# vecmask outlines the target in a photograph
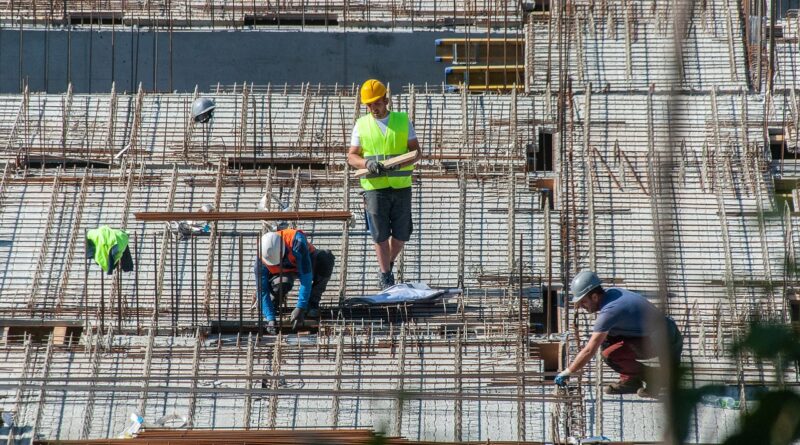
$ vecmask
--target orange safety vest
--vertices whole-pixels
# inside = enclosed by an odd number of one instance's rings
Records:
[[[271,275],[277,275],[281,273],[293,272],[297,272],[297,264],[295,255],[293,253],[292,248],[294,241],[297,232],[303,233],[302,231],[294,229],[285,229],[275,233],[280,235],[286,247],[284,255],[281,260],[281,264],[273,266],[267,265],[267,269]],[[309,253],[315,252],[315,246],[306,240],[308,245]]]

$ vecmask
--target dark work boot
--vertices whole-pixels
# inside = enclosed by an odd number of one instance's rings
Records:
[[[319,306],[321,297],[320,295],[316,295],[312,287],[312,293],[306,313],[306,318],[319,318],[320,312]]]
[[[649,383],[646,387],[642,387],[637,390],[637,395],[642,398],[658,398],[660,394],[660,388],[656,385],[649,385]]]
[[[315,318],[315,319],[320,317],[320,311],[318,307],[309,307],[309,308],[306,314],[306,318]]]
[[[392,272],[390,271],[391,272],[382,273],[380,279],[380,287],[382,290],[392,286],[395,284],[394,276]]]
[[[328,279],[324,278],[316,282],[312,285],[311,294],[309,301],[308,309],[306,315],[307,318],[319,318],[320,314],[320,307],[319,309],[322,293],[326,288]]]
[[[623,382],[621,381],[607,385],[604,392],[609,395],[618,394],[631,394],[636,393],[642,386],[642,380],[638,378],[632,378],[627,381]]]
[[[644,387],[639,389],[636,394],[644,398],[657,398],[661,390],[661,382],[659,377],[660,368],[651,366],[643,366],[644,380]]]

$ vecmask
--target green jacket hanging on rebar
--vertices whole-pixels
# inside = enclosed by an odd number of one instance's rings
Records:
[[[124,231],[112,228],[108,226],[102,226],[88,231],[86,235],[87,241],[87,258],[93,258],[105,273],[109,273],[113,270],[115,265],[119,262],[125,252],[128,251],[129,235]],[[110,263],[108,259],[114,257]]]

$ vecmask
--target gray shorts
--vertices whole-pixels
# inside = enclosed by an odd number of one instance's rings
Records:
[[[365,191],[366,206],[369,229],[375,243],[381,243],[391,237],[404,242],[409,241],[413,228],[411,209],[411,187],[396,190],[391,188]]]

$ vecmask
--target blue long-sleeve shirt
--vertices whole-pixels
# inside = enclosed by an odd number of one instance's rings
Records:
[[[309,303],[313,278],[311,256],[309,248],[309,244],[304,234],[298,231],[293,240],[291,251],[295,259],[295,263],[290,262],[288,251],[284,253],[282,260],[282,265],[284,269],[297,269],[297,275],[300,282],[300,287],[298,293],[298,301],[296,307],[303,309],[307,309]],[[261,302],[263,315],[267,321],[274,321],[276,318],[276,313],[273,302],[270,297],[270,288],[269,281],[272,275],[267,267],[256,257],[254,268],[254,272],[257,282],[257,292]]]

